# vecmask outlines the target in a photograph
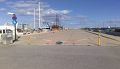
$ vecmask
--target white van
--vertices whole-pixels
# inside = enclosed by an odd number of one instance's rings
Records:
[[[3,36],[3,34],[7,34],[7,37],[11,37],[13,40],[13,31],[9,29],[0,29],[0,42],[2,42]]]
[[[0,26],[0,42],[1,40],[1,35],[6,33],[12,33],[13,41],[15,38],[15,33],[14,26],[4,25],[2,26]],[[16,36],[18,33],[16,29],[16,31]],[[12,32],[10,32],[10,31],[11,31]]]

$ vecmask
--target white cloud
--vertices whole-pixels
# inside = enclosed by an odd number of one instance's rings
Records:
[[[22,1],[8,2],[6,3],[10,8],[14,10],[15,13],[22,15],[22,14],[25,15],[33,15],[34,11],[34,8],[36,8],[36,13],[38,16],[38,1],[40,0],[33,0],[35,1],[31,0],[24,0],[26,1]],[[55,10],[50,7],[46,2],[40,2],[41,6],[41,12],[44,17],[44,15],[57,14],[67,14],[71,12],[72,11],[66,10]]]
[[[57,10],[51,9],[47,9],[44,13],[48,15],[59,14],[67,14],[71,12],[72,11],[66,10]]]
[[[30,2],[30,1],[15,1],[15,2],[7,2],[6,4],[9,5],[10,8],[32,8],[36,6],[36,4],[34,3],[35,1],[32,1]],[[33,2],[33,3],[32,2]]]
[[[38,14],[38,0],[33,0],[35,1],[29,0],[25,0],[27,1],[20,1],[12,2],[8,2],[6,3],[9,7],[10,8],[14,10],[15,12],[16,13],[22,15],[22,14],[25,15],[33,15],[34,11],[34,8],[37,8],[36,10],[37,12],[36,13]],[[49,5],[47,3],[41,2],[41,7],[45,9],[49,7]],[[43,10],[42,8],[41,12]]]
[[[26,12],[27,15],[34,15],[33,12]]]
[[[0,11],[6,11],[6,8],[0,8]]]
[[[5,0],[0,0],[0,2],[3,2],[7,0]]]
[[[9,15],[13,15],[15,13],[10,12],[6,13]]]
[[[29,16],[33,16],[34,14],[34,8],[36,8],[36,21],[38,21],[38,14],[39,16],[38,10],[39,12],[38,5],[38,1],[36,0],[32,1],[34,0],[29,1],[28,0],[22,1],[8,2],[6,3],[11,10],[7,13],[12,15],[14,13],[10,13],[13,12],[18,15],[22,15],[25,16],[23,15],[27,16],[25,15]],[[65,14],[68,14],[72,11],[68,10],[63,10],[65,9],[61,10],[56,10],[50,7],[50,5],[44,2],[41,2],[41,14],[43,17],[43,19],[41,18],[43,20],[44,20],[44,16],[48,18],[48,20],[47,19],[45,20],[50,22],[53,21],[54,21],[56,13],[57,14],[63,15],[62,16],[61,18],[62,20],[69,19],[71,18]],[[51,16],[52,14],[53,18],[49,18],[49,14]]]
[[[70,13],[72,11],[66,10],[62,10],[61,13],[66,14]]]

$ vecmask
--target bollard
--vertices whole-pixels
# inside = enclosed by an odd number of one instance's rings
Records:
[[[30,46],[31,42],[31,37],[29,36],[27,36],[27,42]]]
[[[98,46],[101,46],[101,41],[100,34],[100,30],[98,33]]]

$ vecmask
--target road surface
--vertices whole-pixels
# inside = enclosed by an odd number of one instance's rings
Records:
[[[0,69],[120,69],[120,47],[118,46],[114,47],[110,46],[104,47],[106,46],[101,47],[95,46],[63,46],[59,45],[61,46],[18,46],[4,47],[0,47]]]

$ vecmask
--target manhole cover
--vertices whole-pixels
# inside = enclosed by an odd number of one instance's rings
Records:
[[[56,44],[60,45],[64,43],[62,41],[58,41],[57,40]]]

